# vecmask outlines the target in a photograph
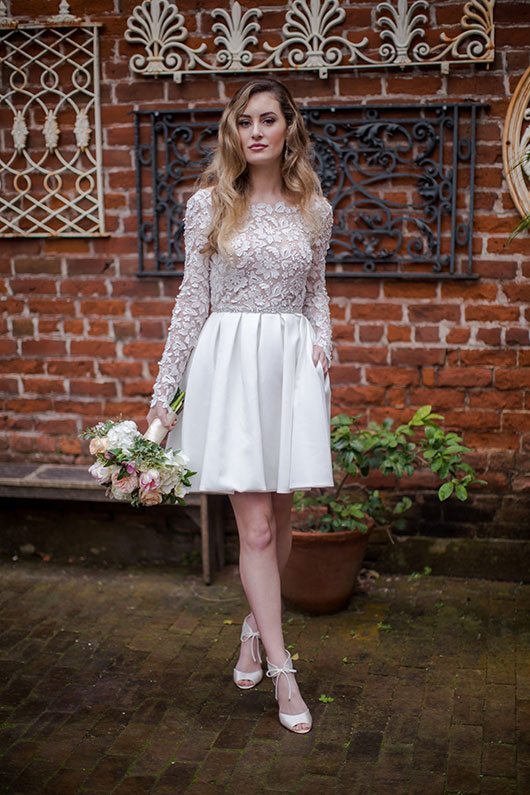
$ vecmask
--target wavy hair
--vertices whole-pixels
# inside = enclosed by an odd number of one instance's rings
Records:
[[[206,244],[201,253],[210,254],[220,252],[230,260],[231,252],[229,242],[233,235],[241,226],[250,206],[250,178],[248,165],[239,139],[238,120],[250,98],[257,93],[269,92],[277,99],[287,125],[285,142],[281,162],[282,188],[290,203],[298,207],[311,234],[315,233],[318,226],[318,217],[314,202],[315,197],[323,197],[321,185],[312,163],[314,155],[312,145],[300,111],[287,87],[274,78],[255,78],[246,83],[233,95],[221,116],[218,134],[218,141],[212,160],[197,182],[197,189],[212,187],[212,223]]]

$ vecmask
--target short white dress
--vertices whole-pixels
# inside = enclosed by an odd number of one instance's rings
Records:
[[[329,301],[325,281],[325,256],[329,247],[332,224],[332,206],[324,198],[319,209],[320,227],[311,237],[297,208],[280,201],[275,204],[253,203],[241,229],[230,242],[235,255],[228,262],[219,255],[201,255],[211,223],[211,187],[196,191],[187,202],[184,229],[185,254],[184,277],[177,295],[150,406],[160,402],[166,409],[179,387],[185,391],[184,407],[166,441],[166,447],[182,451],[190,458],[188,467],[198,473],[191,478],[191,491],[228,494],[251,491],[284,493],[333,485],[330,433],[331,387],[319,361],[315,367],[312,357],[314,343],[322,346],[330,363],[332,347]]]

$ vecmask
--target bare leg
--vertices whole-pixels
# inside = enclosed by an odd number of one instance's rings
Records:
[[[289,559],[292,544],[291,521],[291,511],[294,493],[281,493],[271,492],[272,507],[276,524],[276,556],[280,575]],[[239,671],[252,672],[258,671],[262,667],[260,663],[253,661],[249,642],[241,643],[239,658],[235,666]],[[247,620],[253,630],[257,631],[257,623],[251,610]],[[252,685],[252,681],[243,679],[238,681],[243,685]]]
[[[277,554],[277,528],[271,493],[251,492],[244,492],[229,495],[236,519],[240,542],[240,577],[270,662],[281,667],[285,662],[285,648],[282,628],[280,582]],[[280,676],[278,684],[278,701],[280,711],[290,714],[296,714],[306,710],[307,706],[301,697],[294,674],[288,674],[292,691],[291,700],[288,700],[288,686],[287,677]],[[296,725],[298,729],[310,728],[306,723]]]

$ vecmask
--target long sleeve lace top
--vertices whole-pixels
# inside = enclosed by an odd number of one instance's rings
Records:
[[[185,259],[183,279],[173,309],[166,342],[153,390],[151,407],[160,402],[166,409],[173,398],[203,325],[211,311],[293,312],[304,314],[312,325],[316,335],[315,344],[321,345],[330,363],[332,351],[330,312],[325,280],[325,258],[330,244],[333,216],[331,204],[324,198],[320,215],[320,227],[311,239],[298,209],[280,201],[273,205],[262,203],[251,204],[247,221],[231,242],[234,258],[229,264],[217,253],[209,256],[199,253],[205,244],[211,221],[211,188],[197,190],[187,201],[184,222]]]

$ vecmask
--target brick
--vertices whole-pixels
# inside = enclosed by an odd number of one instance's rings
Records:
[[[527,328],[519,328],[515,327],[506,329],[505,338],[507,345],[522,345],[526,346],[530,344],[530,337],[529,332]]]
[[[439,372],[438,380],[439,386],[467,386],[472,387],[489,385],[492,381],[492,374],[491,369],[474,367],[468,367],[464,368],[445,368]]]
[[[395,348],[391,350],[391,362],[392,366],[404,364],[405,365],[439,365],[443,364],[445,357],[445,353],[444,349],[421,347],[416,348]]]
[[[100,296],[104,296],[108,294],[109,290],[109,285],[104,279],[63,279],[60,285],[61,295],[88,296],[95,295]]]
[[[54,374],[72,377],[86,375],[93,375],[95,363],[93,359],[79,360],[71,360],[57,359],[49,358],[46,364],[48,374]]]
[[[420,388],[416,389],[411,389],[408,396],[414,405],[434,405],[437,412],[444,411],[448,408],[460,407],[464,407],[465,403],[465,394],[464,390],[451,389],[453,390],[426,388]]]
[[[16,318],[16,317],[12,319],[12,331],[15,336],[24,336],[33,335],[34,331],[33,318],[29,317],[22,317]]]
[[[507,411],[503,411],[502,420],[502,424],[503,430],[518,430],[521,432],[530,431],[530,411],[525,412],[521,411],[515,412]]]
[[[163,318],[167,318],[168,324],[173,304],[164,299],[154,300],[146,299],[140,302],[135,302],[131,304],[131,315],[134,317],[148,317],[159,316]]]
[[[65,394],[65,384],[63,379],[57,378],[46,378],[42,377],[38,378],[34,378],[27,376],[23,378],[23,382],[24,392],[27,396],[28,393],[55,394]]]
[[[22,277],[24,278],[14,278],[10,279],[11,288],[14,294],[33,294],[40,295],[44,294],[51,295],[56,295],[56,284],[53,280],[42,278]]]
[[[429,74],[419,77],[403,76],[405,77],[395,77],[392,73],[386,78],[387,86],[387,92],[392,95],[403,95],[428,96],[430,95],[435,96],[442,92],[442,77]]]
[[[72,356],[95,356],[98,360],[101,358],[110,358],[115,359],[116,355],[116,347],[114,343],[110,342],[91,339],[93,340],[72,340],[70,344],[70,352]]]
[[[519,444],[519,436],[517,433],[499,432],[494,431],[490,432],[475,432],[464,429],[463,433],[465,446],[489,449],[497,449],[504,450],[517,449]],[[505,488],[506,484],[506,480],[499,480],[499,485]],[[492,481],[488,481],[493,489],[496,484]]]
[[[446,300],[471,301],[497,301],[497,285],[490,283],[473,283],[471,284],[459,282],[454,283],[444,282],[441,286],[441,296],[442,300]]]
[[[27,303],[30,311],[37,313],[40,315],[47,314],[70,315],[75,314],[75,304],[73,301],[62,299],[57,299],[32,298],[34,297],[28,299]]]
[[[415,342],[436,343],[440,341],[440,330],[438,326],[419,326],[414,328],[414,334]]]
[[[502,322],[517,321],[519,316],[519,310],[517,307],[482,305],[477,305],[464,306],[465,321],[470,321],[491,322],[489,323]]]
[[[350,362],[380,364],[385,364],[387,360],[387,349],[383,347],[367,346],[365,347],[342,344],[339,349],[340,360],[345,363]]]
[[[153,359],[158,356],[160,358],[163,347],[162,343],[140,342],[132,342],[123,345],[123,354],[125,357],[129,357],[133,359]]]
[[[67,334],[72,334],[78,337],[82,336],[85,328],[84,320],[80,318],[74,318],[70,317],[64,319],[63,323],[64,333]],[[40,322],[39,327],[40,329]]]
[[[90,380],[81,380],[71,379],[70,384],[70,393],[72,396],[79,395],[91,395],[97,397],[108,397],[106,396],[115,397],[117,394],[116,384],[112,381]]]
[[[472,408],[496,409],[498,410],[523,408],[523,398],[521,394],[508,391],[499,391],[475,389],[468,394],[468,405]]]
[[[44,356],[65,355],[67,351],[65,342],[61,340],[45,339],[38,340],[21,340],[21,351],[24,356]]]
[[[495,384],[498,389],[511,389],[530,388],[530,369],[510,369],[498,368],[495,372]]]
[[[447,344],[454,345],[463,345],[467,343],[470,337],[470,333],[469,329],[463,328],[453,328],[448,330],[446,337]]]
[[[383,339],[385,331],[384,326],[370,325],[363,325],[365,324],[359,326],[359,340],[362,342],[379,342]]]
[[[389,343],[396,342],[407,342],[411,341],[411,331],[410,327],[406,326],[402,326],[394,325],[389,324],[387,328],[387,338]]]
[[[456,322],[460,322],[460,307],[453,304],[414,304],[408,308],[410,323],[435,323],[441,320],[453,320]]]
[[[510,302],[530,303],[530,280],[529,282],[519,283],[504,284],[502,288],[504,293]]]
[[[496,411],[481,411],[466,409],[465,411],[453,412],[447,411],[445,415],[445,422],[453,428],[462,428],[479,430],[496,429],[500,428],[501,419],[500,414]]]
[[[79,303],[80,311],[84,316],[97,315],[101,316],[110,315],[117,315],[121,316],[125,315],[127,305],[127,301],[116,299],[107,299],[103,301],[99,300],[81,300]]]
[[[365,372],[366,378],[368,382],[373,384],[390,386],[396,384],[409,386],[419,383],[419,374],[417,369],[413,368],[368,367],[366,367]]]
[[[394,298],[417,299],[435,299],[437,292],[437,286],[431,283],[407,281],[403,282],[396,281],[396,282],[389,281],[384,284],[384,296],[390,299]]]
[[[479,328],[476,333],[476,337],[477,341],[482,342],[487,345],[495,346],[499,346],[501,343],[501,329],[497,328]]]
[[[462,365],[474,365],[499,366],[508,367],[517,364],[517,353],[514,351],[504,350],[468,349],[461,351],[460,358]]]
[[[34,257],[26,258],[20,257],[14,259],[14,268],[16,273],[25,274],[23,273],[53,274],[57,274],[61,273],[61,261],[57,258],[42,258]]]
[[[358,304],[352,302],[350,311],[352,320],[366,320],[370,321],[379,320],[389,320],[400,321],[403,317],[403,310],[401,306],[397,304],[382,303],[380,304]]]

